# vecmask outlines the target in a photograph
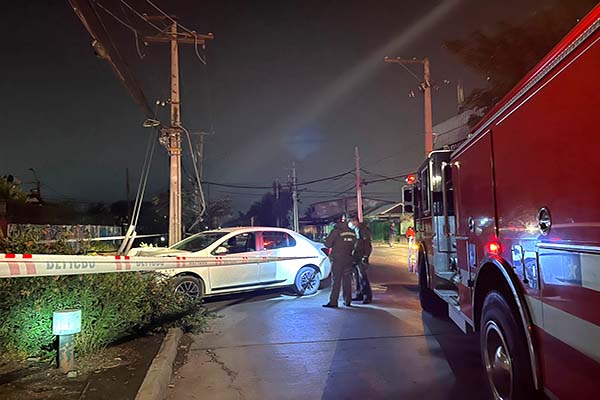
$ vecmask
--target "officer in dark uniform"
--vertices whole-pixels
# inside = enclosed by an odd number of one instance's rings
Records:
[[[338,300],[341,286],[343,289],[343,296],[345,305],[351,307],[352,295],[351,285],[353,262],[354,258],[353,253],[356,237],[355,232],[347,226],[349,225],[343,221],[336,224],[334,228],[325,241],[326,246],[331,249],[330,257],[332,262],[333,283],[329,302],[322,307],[334,308],[338,308]]]
[[[350,219],[348,226],[355,231],[357,240],[356,241],[354,251],[354,256],[355,270],[357,275],[358,291],[357,296],[352,300],[362,301],[364,305],[372,302],[372,292],[368,275],[369,258],[372,252],[371,233],[369,228],[363,223],[359,222],[357,218],[354,217]]]

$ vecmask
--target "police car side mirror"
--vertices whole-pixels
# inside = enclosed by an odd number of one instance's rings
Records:
[[[217,255],[223,255],[228,253],[229,252],[227,248],[223,246],[219,246],[214,250],[214,254]]]

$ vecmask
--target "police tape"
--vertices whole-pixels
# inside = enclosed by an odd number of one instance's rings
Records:
[[[239,257],[225,256],[203,257],[167,256],[161,257],[99,256],[70,255],[17,254],[0,254],[0,278],[70,275],[91,274],[118,272],[149,271],[218,266],[237,265],[314,258],[316,256],[292,257],[257,256],[253,257],[243,256]]]

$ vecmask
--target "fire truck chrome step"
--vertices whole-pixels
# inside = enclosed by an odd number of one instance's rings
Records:
[[[456,274],[456,272],[454,271],[436,271],[435,273],[441,278],[445,279],[446,280],[451,281],[452,279]]]
[[[449,290],[435,289],[434,292],[446,302],[456,307],[459,307],[458,295],[457,291],[453,290]]]
[[[448,304],[448,315],[452,321],[456,324],[463,333],[468,334],[468,320],[466,316],[460,311],[459,307],[455,306],[452,304]]]

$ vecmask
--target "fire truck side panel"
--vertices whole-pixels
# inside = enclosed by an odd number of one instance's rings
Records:
[[[485,245],[495,238],[495,218],[492,173],[491,142],[491,132],[486,132],[470,145],[468,151],[459,154],[453,158],[452,169],[456,200],[456,204],[461,204],[457,209],[457,217],[458,223],[456,240],[458,268],[460,273],[459,298],[461,310],[469,319],[473,320],[471,281],[474,281],[479,263],[485,257],[484,250]]]
[[[522,289],[527,295],[541,350],[544,384],[549,391],[560,398],[591,398],[596,396],[600,374],[600,176],[600,158],[598,152],[600,117],[600,31],[597,30],[551,70],[495,122],[493,143],[498,224],[504,258],[510,261],[522,284]]]
[[[434,267],[434,253],[433,214],[432,209],[430,179],[431,176],[429,160],[420,168],[420,175],[418,178],[419,189],[415,194],[420,198],[415,200],[419,207],[416,211],[419,217],[415,221],[415,225],[421,244],[424,249],[425,255],[427,259],[427,265],[433,266],[427,270],[432,289],[435,288]]]

